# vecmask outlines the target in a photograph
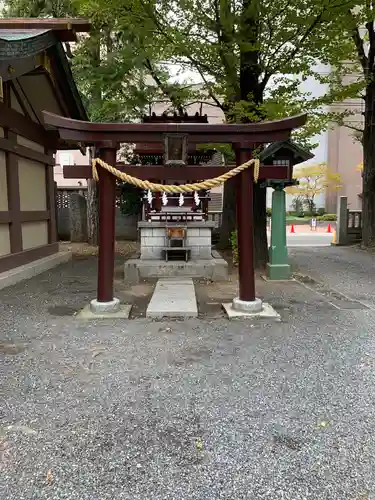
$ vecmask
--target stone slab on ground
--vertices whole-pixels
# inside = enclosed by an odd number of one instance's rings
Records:
[[[176,278],[183,277],[208,279],[212,281],[223,281],[228,279],[228,264],[223,258],[214,258],[206,260],[191,260],[187,262],[179,261],[171,261],[167,262],[160,260],[152,259],[148,260],[144,259],[130,259],[125,262],[124,267],[124,281],[131,283],[138,283],[142,280],[157,278]]]
[[[291,278],[291,266],[288,264],[275,264],[267,263],[266,270],[266,274],[268,279],[271,280],[278,280],[276,281],[284,280],[282,281],[287,280]]]
[[[5,272],[0,273],[0,290],[10,286],[12,286],[24,280],[29,279],[50,269],[68,261],[72,258],[72,253],[69,251],[62,251],[43,258],[42,258],[21,266],[17,267]]]
[[[154,318],[171,317],[194,317],[198,316],[198,312],[194,285],[192,279],[159,279],[157,283],[152,297],[146,312],[146,316]]]
[[[87,320],[104,319],[128,319],[131,313],[132,305],[124,304],[120,304],[119,309],[115,311],[111,312],[106,312],[96,313],[92,311],[89,304],[76,314],[77,319]]]
[[[280,320],[280,315],[270,304],[266,303],[262,303],[262,309],[260,312],[252,313],[237,310],[233,308],[232,302],[228,303],[223,303],[222,305],[227,314],[229,319],[240,318],[264,318],[271,319]]]

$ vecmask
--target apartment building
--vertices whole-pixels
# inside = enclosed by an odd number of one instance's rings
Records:
[[[327,211],[335,213],[336,209],[338,196],[346,196],[348,199],[348,205],[351,210],[358,210],[362,208],[362,176],[360,171],[356,167],[363,162],[363,148],[354,131],[351,127],[358,129],[363,129],[363,121],[364,103],[363,99],[347,99],[341,103],[338,103],[331,106],[330,111],[339,112],[351,111],[351,115],[345,121],[349,127],[341,126],[337,126],[328,131],[327,163],[331,170],[340,174],[342,181],[342,189],[336,193],[326,193],[326,205]],[[343,85],[348,85],[362,76],[354,73],[343,78]]]

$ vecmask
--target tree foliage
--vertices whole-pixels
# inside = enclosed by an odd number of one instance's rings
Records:
[[[346,6],[337,13],[336,23],[330,28],[329,37],[325,45],[327,54],[326,59],[333,67],[332,89],[334,93],[337,89],[356,90],[353,94],[346,97],[356,96],[363,104],[345,113],[339,120],[339,124],[353,130],[353,138],[363,146],[363,168],[362,172],[363,184],[362,206],[363,216],[362,243],[366,246],[375,246],[375,88],[375,5],[373,1],[367,0],[359,0]]]
[[[345,111],[338,114],[327,110],[329,104],[357,95],[365,85],[363,79],[343,83],[342,76],[346,62],[353,52],[353,39],[348,34],[348,14],[358,2],[350,0],[218,0],[93,0],[7,0],[8,13],[20,15],[34,15],[40,5],[39,15],[54,15],[58,5],[62,5],[60,14],[87,16],[94,25],[90,37],[84,37],[73,54],[72,67],[92,120],[137,120],[155,101],[163,101],[172,109],[181,113],[193,102],[202,102],[220,108],[226,121],[247,122],[284,117],[303,112],[309,112],[308,124],[294,136],[304,146],[313,146],[315,135],[328,128],[333,121],[344,120],[350,113]],[[265,201],[265,189],[255,186],[255,256],[258,264],[265,264],[267,253]],[[222,243],[228,243],[235,224],[233,182],[225,185]],[[303,86],[311,78],[325,86],[319,95],[314,95]],[[332,71],[322,71],[317,62],[331,65]],[[178,83],[171,75],[179,67]],[[195,76],[200,85],[192,85],[191,75]]]
[[[294,170],[293,177],[300,183],[297,185],[288,187],[284,190],[289,194],[294,195],[304,203],[310,213],[313,214],[315,210],[315,203],[317,195],[331,191],[339,191],[342,187],[342,182],[340,174],[329,169],[325,163],[318,164],[313,164],[302,166]]]

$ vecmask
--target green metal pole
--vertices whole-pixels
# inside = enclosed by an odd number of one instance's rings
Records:
[[[289,263],[287,246],[286,241],[286,217],[285,192],[282,185],[279,186],[275,185],[272,197],[272,208],[271,231],[271,244],[269,250],[269,262],[267,265],[267,276],[269,280],[288,280],[291,276],[291,271]]]

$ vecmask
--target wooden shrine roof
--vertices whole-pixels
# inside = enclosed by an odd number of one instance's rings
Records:
[[[46,129],[41,111],[46,110],[74,119],[87,120],[88,117],[74,80],[63,42],[76,40],[76,32],[82,31],[86,32],[90,29],[90,25],[85,19],[17,19],[6,18],[0,20],[0,77],[3,84],[4,102],[0,103],[0,126],[6,126],[10,123],[19,124],[23,119],[24,126],[29,128],[34,136],[39,138],[45,135]],[[58,136],[57,131],[48,133],[51,139],[51,148],[63,149],[67,148],[80,147],[75,141],[68,144],[62,139],[55,141]]]
[[[123,143],[153,142],[160,143],[164,135],[170,133],[179,133],[188,134],[189,143],[201,144],[210,143],[241,143],[244,147],[253,145],[257,143],[266,143],[290,139],[291,131],[304,125],[307,118],[306,114],[298,115],[280,120],[243,124],[208,124],[186,123],[104,123],[90,122],[70,119],[48,112],[43,112],[45,125],[53,129],[57,129],[61,138],[67,140],[80,141],[87,144],[96,144],[102,142]]]
[[[55,34],[60,41],[76,41],[76,33],[81,32],[89,32],[91,25],[86,19],[76,18],[50,19],[28,18],[2,18],[0,21],[0,39],[11,41],[24,39],[39,35],[44,32],[51,31]]]

